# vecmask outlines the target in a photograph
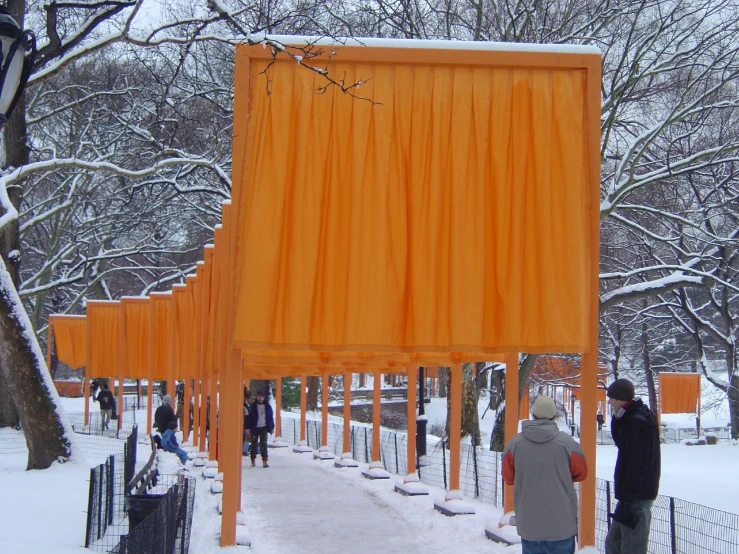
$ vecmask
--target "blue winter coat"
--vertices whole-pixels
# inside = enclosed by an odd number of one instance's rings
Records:
[[[257,430],[258,412],[257,404],[256,402],[251,405],[251,410],[249,416],[249,428],[252,435],[255,435]],[[265,400],[266,412],[265,411],[266,421],[266,426],[269,433],[273,433],[275,427],[272,408],[268,401]]]
[[[175,433],[172,429],[167,429],[162,436],[161,441],[162,449],[168,452],[175,452],[179,447],[176,437]]]

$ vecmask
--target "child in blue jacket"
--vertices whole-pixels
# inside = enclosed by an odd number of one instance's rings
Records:
[[[187,458],[187,454],[178,444],[175,433],[178,426],[177,421],[170,421],[167,429],[162,436],[161,445],[163,450],[177,454],[182,464],[185,465]]]

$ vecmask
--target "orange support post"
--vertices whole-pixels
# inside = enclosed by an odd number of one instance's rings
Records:
[[[87,324],[86,335],[86,358],[84,379],[85,387],[84,385],[85,403],[85,425],[90,426],[90,370],[91,350],[92,348],[90,334],[90,324],[88,320]]]
[[[321,402],[322,406],[321,431],[321,446],[328,446],[328,423],[329,383],[329,377],[328,373],[324,373],[322,377],[322,389]]]
[[[208,428],[208,398],[209,380],[201,364],[201,375],[202,377],[200,385],[200,398],[201,398],[199,407],[200,415],[200,436],[199,451],[203,452],[207,452]]]
[[[243,404],[239,406],[239,398],[243,393],[241,374],[241,360],[240,351],[236,349],[229,349],[227,361],[225,382],[232,383],[238,386],[228,386],[223,388],[222,397],[222,416],[225,424],[223,429],[222,452],[220,467],[223,473],[223,486],[221,536],[221,546],[231,546],[236,544],[236,515],[241,505],[241,461],[242,457],[243,425],[239,420],[243,421]]]
[[[217,456],[218,436],[218,381],[213,372],[210,376],[210,386],[209,395],[210,399],[209,414],[210,427],[208,445],[208,456],[209,460],[215,460],[219,457]]]
[[[125,317],[123,317],[123,304],[121,301],[119,332],[118,372],[118,391],[117,410],[118,414],[117,427],[118,431],[122,430],[123,412],[123,353],[125,342]],[[113,384],[115,385],[115,380],[113,380]],[[112,388],[114,391],[114,386]]]
[[[196,371],[195,377],[193,380],[193,419],[192,440],[192,444],[195,448],[199,446],[200,425],[200,412],[199,408],[200,404],[199,381]]]
[[[90,381],[87,376],[87,368],[86,366],[84,379],[83,383],[84,407],[84,422],[85,426],[89,426],[90,422]]]
[[[505,441],[506,445],[518,433],[518,416],[519,408],[518,404],[519,372],[519,364],[518,353],[509,353],[504,355],[504,360],[506,365],[505,416]],[[513,487],[505,484],[504,501],[504,511],[509,512],[514,510],[514,502]]]
[[[352,372],[346,371],[344,374],[344,407],[343,412],[344,420],[343,447],[342,454],[350,452],[351,448],[351,438],[350,434],[351,418],[351,394]]]
[[[381,395],[382,373],[376,372],[373,377],[373,426],[372,449],[372,461],[380,462],[380,441],[381,419]]]
[[[417,368],[414,366],[409,366],[407,372],[407,419],[408,423],[407,434],[407,475],[414,474],[416,470],[416,390]]]
[[[449,391],[451,403],[449,443],[450,459],[449,491],[459,490],[460,486],[461,425],[461,405],[462,383],[462,364],[453,364],[451,367],[451,377],[449,385]]]
[[[281,437],[281,414],[282,392],[282,384],[281,377],[276,377],[275,392],[275,437]]]
[[[153,375],[154,355],[154,349],[152,346],[155,340],[157,340],[155,336],[154,309],[150,305],[149,314],[149,345],[147,359],[147,381],[148,385],[147,390],[147,417],[146,421],[147,427],[147,433],[152,433],[152,429],[153,421],[152,417],[153,383],[152,379]]]
[[[300,441],[306,441],[307,398],[307,378],[304,374],[301,378],[301,393],[300,400],[301,404],[300,425]]]

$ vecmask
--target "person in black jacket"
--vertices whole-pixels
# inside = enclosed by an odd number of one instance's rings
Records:
[[[154,417],[155,427],[160,434],[163,434],[168,428],[170,422],[176,422],[177,418],[171,404],[172,404],[172,397],[169,395],[165,395],[161,405],[156,409]]]
[[[103,384],[102,389],[94,400],[98,401],[100,406],[101,414],[102,430],[107,430],[111,419],[115,403],[114,397],[107,384]]]
[[[268,434],[273,433],[275,427],[272,408],[267,400],[263,391],[258,391],[256,397],[256,402],[251,406],[249,418],[248,419],[251,436],[250,452],[251,462],[251,466],[254,467],[257,454],[257,442],[259,442],[259,448],[263,463],[263,467],[268,468],[268,451],[267,440]]]
[[[618,501],[614,513],[610,514],[613,519],[605,543],[606,554],[646,554],[648,550],[652,505],[658,494],[661,466],[659,431],[656,419],[649,408],[638,398],[634,398],[635,393],[633,384],[625,379],[618,379],[609,386],[607,393],[613,412],[611,423],[611,432],[618,451],[618,455],[614,475],[615,496]]]

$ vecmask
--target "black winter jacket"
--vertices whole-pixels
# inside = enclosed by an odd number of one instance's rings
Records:
[[[155,427],[159,433],[163,434],[168,428],[169,423],[173,421],[176,422],[177,418],[172,407],[168,404],[162,404],[156,409],[154,417]]]
[[[618,456],[614,474],[615,498],[626,503],[638,500],[655,500],[658,494],[661,469],[661,458],[658,425],[655,417],[648,407],[644,405],[641,399],[637,399],[628,407],[621,418],[613,417],[611,421],[612,436],[618,449]]]

